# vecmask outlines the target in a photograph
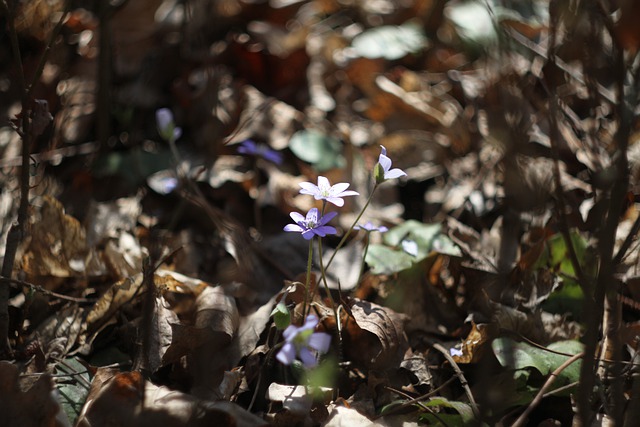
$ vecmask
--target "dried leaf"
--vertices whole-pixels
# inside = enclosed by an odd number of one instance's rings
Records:
[[[53,397],[54,388],[52,378],[46,374],[41,375],[27,391],[22,391],[19,381],[19,374],[17,366],[5,361],[0,361],[0,394],[2,398],[0,402],[0,425],[25,427],[58,426],[65,427],[69,425],[68,419],[66,423],[56,420],[56,414],[62,409]]]
[[[403,357],[408,344],[404,331],[405,316],[399,314],[388,308],[366,301],[354,299],[350,307],[354,320],[360,329],[373,335],[377,339],[373,340],[365,339],[361,342],[371,344],[364,347],[355,342],[351,344],[349,351],[353,357],[358,352],[358,358],[372,368],[382,370],[397,367]]]
[[[23,268],[29,275],[36,276],[72,277],[103,276],[106,272],[105,267],[93,248],[88,247],[85,230],[75,218],[65,214],[62,204],[52,197],[44,196],[38,217],[33,219],[31,238],[22,260]]]

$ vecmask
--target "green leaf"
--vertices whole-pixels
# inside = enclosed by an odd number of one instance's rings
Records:
[[[461,251],[446,235],[442,234],[442,228],[441,224],[425,224],[419,221],[413,220],[409,220],[395,227],[383,235],[384,242],[391,246],[398,246],[403,240],[408,239],[414,241],[418,244],[418,255],[415,261],[420,261],[429,255],[432,251],[442,254],[454,256],[461,256]]]
[[[469,404],[457,401],[450,401],[443,397],[435,397],[426,402],[424,406],[431,407],[441,407],[454,409],[461,417],[464,424],[472,422],[474,418],[473,412]]]
[[[536,347],[524,342],[517,342],[508,338],[497,338],[492,343],[492,348],[496,357],[501,365],[515,370],[514,378],[521,377],[519,370],[525,370],[535,369],[545,378],[566,361],[570,356],[561,355],[553,352],[558,352],[573,355],[577,354],[583,351],[583,345],[577,341],[562,341],[551,344],[545,349]],[[552,386],[552,390],[579,381],[581,360],[577,360],[562,371],[558,376]],[[566,391],[566,395],[570,392]]]
[[[394,60],[399,59],[409,54],[418,52],[427,46],[427,40],[420,26],[413,22],[408,22],[400,26],[381,26],[370,29],[360,34],[353,39],[352,46],[359,56],[372,59],[379,58],[384,58],[388,60]]]
[[[291,317],[290,312],[284,303],[280,301],[274,308],[271,314],[274,318],[274,322],[278,330],[282,330],[288,327],[291,323]]]
[[[372,274],[383,274],[388,275],[393,274],[411,267],[415,258],[405,252],[393,249],[383,245],[373,244],[370,245],[366,256],[365,261],[371,268]]]
[[[457,2],[449,2],[445,10],[445,14],[454,25],[457,32],[461,39],[469,44],[477,46],[485,46],[490,44],[497,40],[497,32],[494,23],[494,19],[487,8],[484,2],[474,1],[461,1]],[[491,5],[495,6],[493,1],[490,1]]]
[[[54,374],[59,376],[56,385],[61,405],[71,424],[74,425],[85,403],[89,390],[91,382],[91,378],[87,368],[83,365],[75,358],[64,359],[64,363],[58,363],[55,368]]]
[[[454,256],[461,256],[461,251],[446,235],[442,234],[442,226],[438,224],[427,224],[414,220],[409,220],[393,228],[383,235],[383,242],[387,245],[370,245],[365,261],[371,267],[373,274],[393,274],[409,268],[415,263],[421,262],[434,254],[442,254]],[[402,241],[411,241],[417,243],[417,253],[415,257],[402,250]]]
[[[346,162],[342,154],[342,146],[339,140],[316,130],[302,130],[294,134],[289,143],[289,148],[299,159],[312,164],[315,169],[321,172],[331,169],[344,167]]]

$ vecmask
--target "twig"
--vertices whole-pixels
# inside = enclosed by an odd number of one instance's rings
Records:
[[[622,261],[633,242],[636,236],[640,230],[640,213],[636,218],[628,234],[620,248],[615,256],[613,261],[614,265],[618,265]]]
[[[480,417],[480,412],[478,406],[472,393],[470,389],[467,381],[464,375],[459,367],[455,361],[444,347],[438,343],[434,343],[433,348],[437,350],[443,354],[443,355],[451,365],[455,372],[469,400],[470,405],[474,415],[478,420]]]
[[[5,277],[1,278],[6,281],[15,286],[27,287],[37,292],[56,298],[63,300],[80,303],[89,303],[96,301],[92,299],[74,297],[64,295],[45,289],[39,285],[37,285],[24,281]]]
[[[533,400],[527,407],[517,420],[513,423],[512,427],[519,427],[524,425],[528,417],[533,410],[542,400],[547,390],[552,386],[559,374],[576,361],[584,357],[584,353],[581,352],[569,358],[551,373],[544,385],[542,386]]]
[[[17,30],[15,26],[17,2],[10,6],[6,0],[2,0],[2,5],[7,14],[8,31],[15,62],[18,69],[18,81],[21,97],[21,120],[18,132],[22,140],[20,175],[20,199],[17,217],[17,221],[11,225],[7,237],[0,281],[0,359],[11,356],[12,351],[9,339],[9,320],[8,305],[10,280],[12,276],[18,247],[24,238],[28,218],[29,196],[29,169],[31,145],[35,137],[31,117],[32,92],[41,75],[52,45],[67,15],[68,4],[65,4],[65,8],[56,26],[52,32],[32,79],[32,83],[27,87],[20,49]]]

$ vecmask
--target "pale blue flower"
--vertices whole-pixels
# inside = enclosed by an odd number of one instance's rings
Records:
[[[464,356],[463,355],[463,351],[454,347],[451,347],[449,351],[451,356],[458,357]]]
[[[290,324],[284,331],[283,335],[285,342],[282,348],[275,357],[281,362],[286,365],[290,365],[296,358],[296,354],[306,368],[311,368],[317,365],[317,358],[318,354],[327,352],[330,345],[331,337],[329,334],[321,332],[313,332],[319,321],[315,315],[308,315],[305,322],[300,328]]]
[[[349,187],[350,183],[339,183],[331,186],[329,181],[326,177],[318,176],[318,185],[308,182],[304,182],[299,184],[302,189],[300,192],[301,194],[312,195],[317,200],[325,200],[337,206],[342,207],[344,203],[343,197],[359,195],[357,192],[349,190],[350,191],[344,191]]]
[[[388,231],[388,228],[385,226],[376,226],[370,221],[365,222],[367,223],[355,225],[353,229],[361,229],[366,231],[367,232],[377,231],[383,233]]]
[[[289,224],[284,227],[284,231],[293,232],[300,232],[305,239],[309,240],[316,235],[322,237],[331,234],[337,234],[335,227],[325,225],[338,214],[335,212],[329,212],[323,216],[319,216],[318,208],[311,208],[305,217],[299,213],[295,212],[290,213],[291,218],[297,223],[295,224]]]
[[[161,137],[167,141],[175,141],[181,136],[182,132],[181,128],[175,126],[173,115],[171,111],[167,108],[161,108],[156,111],[156,118],[157,128],[159,133]]]
[[[252,140],[247,140],[242,142],[238,148],[238,152],[244,154],[251,155],[257,157],[261,157],[278,165],[282,164],[283,157],[281,153],[274,150],[269,147],[265,144],[257,143]]]
[[[387,180],[401,177],[407,175],[405,172],[398,168],[391,169],[392,163],[391,159],[387,155],[386,148],[381,145],[381,153],[379,156],[379,160],[374,171],[376,182],[381,183]]]

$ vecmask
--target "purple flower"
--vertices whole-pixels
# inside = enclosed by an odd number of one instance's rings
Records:
[[[354,226],[354,229],[361,229],[366,231],[367,232],[377,231],[383,233],[388,231],[388,228],[385,226],[376,226],[371,223],[371,221],[367,221],[366,223]]]
[[[389,179],[399,178],[399,177],[408,175],[405,172],[398,168],[391,169],[392,163],[391,159],[386,155],[386,148],[381,145],[381,152],[378,163],[375,168],[374,172],[376,181],[377,183],[381,183]]]
[[[344,204],[342,197],[359,195],[359,193],[352,191],[344,191],[349,187],[350,183],[339,183],[331,186],[329,181],[326,177],[320,176],[318,178],[318,186],[308,182],[304,182],[299,184],[302,189],[300,192],[301,194],[312,195],[317,200],[325,200],[337,206],[342,207]]]
[[[257,143],[252,140],[247,140],[242,142],[238,148],[238,152],[244,154],[251,155],[257,157],[261,157],[278,165],[282,164],[283,157],[281,153],[271,149],[265,144],[261,144]]]
[[[275,357],[284,365],[289,365],[298,357],[307,368],[311,368],[317,366],[317,355],[328,351],[331,339],[330,334],[319,332],[313,332],[318,323],[318,318],[314,315],[308,315],[305,322],[300,328],[290,324],[284,331],[283,335],[285,342],[282,348]]]
[[[181,136],[182,132],[181,128],[175,126],[173,115],[171,111],[167,108],[161,108],[156,111],[156,118],[157,128],[159,133],[161,137],[167,141],[175,141]]]
[[[293,232],[300,232],[306,240],[310,240],[315,235],[323,237],[329,234],[336,234],[336,228],[325,225],[338,214],[335,212],[330,212],[323,216],[319,217],[318,208],[311,208],[305,217],[299,213],[295,212],[290,213],[291,218],[297,223],[295,224],[289,224],[284,227],[284,231]]]

